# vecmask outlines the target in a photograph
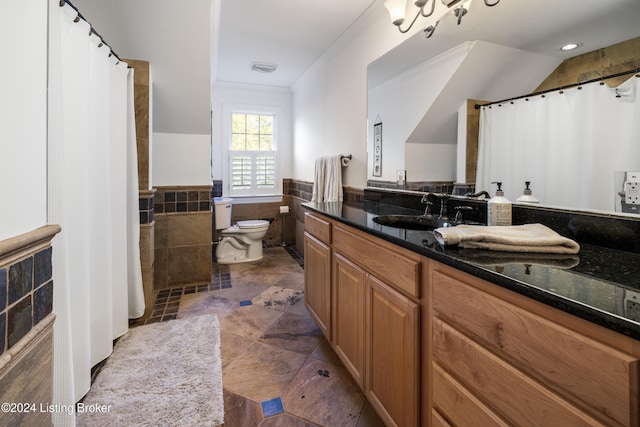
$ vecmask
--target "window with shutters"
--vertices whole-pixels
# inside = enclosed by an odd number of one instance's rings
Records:
[[[255,196],[276,194],[280,190],[277,181],[277,154],[274,128],[276,115],[272,114],[263,114],[236,112],[231,113],[230,170],[230,195],[235,196]]]

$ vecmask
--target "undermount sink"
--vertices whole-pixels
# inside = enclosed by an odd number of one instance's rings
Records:
[[[440,220],[436,217],[429,217],[421,215],[381,215],[373,218],[373,221],[381,225],[396,228],[415,230],[433,230],[440,227],[451,227],[453,224]]]

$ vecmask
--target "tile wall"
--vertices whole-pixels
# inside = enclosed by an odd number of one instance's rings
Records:
[[[53,294],[52,265],[52,247],[50,245],[35,252],[27,250],[20,259],[14,259],[4,262],[0,259],[0,355],[20,341],[36,325],[52,312]]]
[[[179,285],[211,282],[212,266],[212,219],[211,204],[212,186],[179,186],[177,187],[157,187],[153,205],[155,223],[154,242],[154,289],[157,290]]]

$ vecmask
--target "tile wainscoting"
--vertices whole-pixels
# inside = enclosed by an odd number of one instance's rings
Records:
[[[53,298],[52,261],[52,250],[51,241],[61,228],[56,225],[47,225],[25,234],[12,238],[0,241],[0,401],[19,404],[26,402],[35,405],[36,410],[30,411],[0,412],[0,425],[51,425],[51,414],[37,410],[40,404],[47,405],[52,401],[53,357],[53,325],[55,316],[52,312]]]
[[[157,187],[154,199],[154,217],[155,221],[154,244],[154,289],[157,290],[179,285],[203,283],[210,283],[212,271],[211,266],[212,252],[211,239],[212,233],[211,186],[177,186],[175,187]]]

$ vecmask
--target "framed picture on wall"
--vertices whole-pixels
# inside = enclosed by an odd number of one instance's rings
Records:
[[[373,140],[373,176],[378,177],[382,175],[381,171],[382,149],[382,123],[378,123],[374,125]]]

